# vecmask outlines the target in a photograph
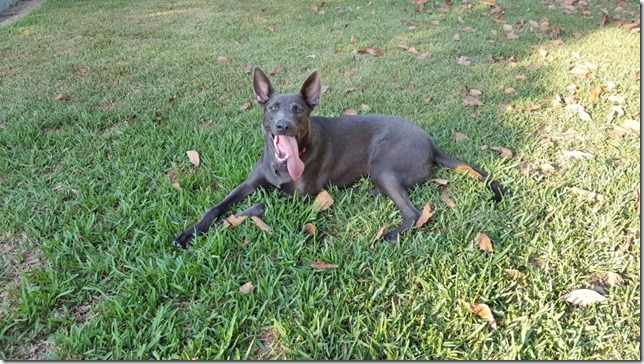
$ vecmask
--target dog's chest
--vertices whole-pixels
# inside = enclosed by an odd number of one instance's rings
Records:
[[[316,194],[320,190],[316,190],[317,184],[313,183],[309,183],[311,178],[308,174],[306,168],[304,173],[297,181],[293,181],[289,174],[285,163],[271,162],[271,171],[270,182],[276,187],[288,195],[294,195],[296,192],[301,195],[307,195]]]

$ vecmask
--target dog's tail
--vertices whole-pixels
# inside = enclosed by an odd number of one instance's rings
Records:
[[[434,148],[434,160],[440,165],[451,169],[459,173],[464,173],[471,177],[476,178],[484,182],[488,182],[488,174],[484,171],[466,164],[445,154],[436,148]],[[501,200],[504,192],[503,187],[497,182],[492,179],[489,183],[494,195],[491,198],[491,200],[497,202]]]

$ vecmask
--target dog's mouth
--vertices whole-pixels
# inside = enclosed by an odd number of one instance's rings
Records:
[[[298,180],[301,176],[304,170],[304,164],[299,156],[299,150],[297,140],[296,138],[284,135],[271,135],[275,154],[275,159],[280,163],[286,162],[288,173],[294,181]]]

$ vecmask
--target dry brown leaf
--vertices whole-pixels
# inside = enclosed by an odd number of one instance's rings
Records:
[[[611,123],[615,117],[616,116],[620,117],[624,115],[624,111],[622,107],[620,106],[612,106],[609,110],[608,114],[607,115],[607,123]]]
[[[465,164],[461,164],[454,169],[454,171],[458,173],[462,173],[466,174],[470,177],[479,179],[483,179],[482,175],[474,170],[473,168]]]
[[[416,48],[412,47],[411,47],[407,49],[407,53],[408,52],[415,55],[419,55],[420,53]]]
[[[423,100],[424,105],[425,104],[427,104],[431,103],[431,102],[433,98],[430,96],[429,96],[427,97]]]
[[[512,40],[516,40],[520,38],[517,34],[513,33],[507,33],[506,38]]]
[[[232,59],[231,57],[227,56],[219,56],[218,55],[217,60],[222,63],[227,63],[231,61]]]
[[[246,295],[252,293],[255,287],[251,282],[247,282],[240,287],[239,290],[240,293]]]
[[[468,96],[463,100],[463,104],[466,106],[475,106],[473,107],[482,106],[483,104],[483,102],[482,102],[478,99],[477,98],[472,96]]]
[[[162,119],[159,112],[157,111],[155,111],[153,115],[153,117],[154,121],[158,123],[158,121],[159,123]]]
[[[457,32],[455,35],[454,33],[453,40],[456,41],[460,41],[460,36]]]
[[[239,110],[241,112],[243,112],[247,110],[252,107],[252,103],[247,101],[243,103]]]
[[[356,91],[358,90],[354,87],[350,87],[346,89],[345,92],[347,93],[351,93]]]
[[[609,18],[608,14],[604,12],[600,18],[597,23],[600,26],[606,26],[604,25],[608,22]]]
[[[305,226],[305,231],[308,235],[313,236],[315,236],[317,233],[317,227],[312,223],[306,223]]]
[[[445,191],[443,191],[440,196],[440,198],[448,207],[452,208],[455,206],[454,202],[450,199]]]
[[[380,240],[388,231],[386,227],[381,227],[376,234],[372,239],[370,243],[370,247],[372,250],[375,246],[376,242]]]
[[[482,95],[482,92],[480,90],[476,89],[470,89],[469,92],[470,95],[474,96],[478,96]]]
[[[432,209],[431,205],[429,202],[424,205],[421,215],[417,221],[414,227],[418,228],[422,226],[433,216],[434,212]]]
[[[443,186],[447,186],[449,182],[448,180],[444,179],[432,179],[431,181],[435,183],[437,185],[442,187]]]
[[[166,177],[171,181],[175,181],[178,177],[178,173],[175,171],[170,171],[167,175]]]
[[[594,104],[595,103],[597,102],[600,94],[601,94],[602,90],[602,88],[598,86],[591,88],[590,92],[589,93],[589,98],[590,102]]]
[[[176,182],[172,184],[172,187],[175,189],[181,191],[179,190],[183,190],[182,189],[181,185],[177,182]]]
[[[588,160],[593,158],[593,154],[579,151],[578,150],[575,150],[571,151],[564,151],[563,153],[564,157],[569,158],[580,159],[584,159]]]
[[[513,153],[512,150],[509,149],[501,146],[496,146],[489,148],[496,151],[499,152],[499,155],[501,158],[508,159],[513,157]]]
[[[602,195],[592,191],[590,191],[575,187],[570,187],[565,189],[577,195],[585,197],[591,202],[601,202],[605,201],[605,197]]]
[[[451,134],[454,140],[458,142],[470,140],[468,136],[462,133],[456,131],[452,129]]]
[[[521,75],[516,75],[515,78],[520,81],[524,81],[528,78],[524,75],[520,74]]]
[[[229,227],[233,228],[239,225],[249,217],[245,215],[239,216],[232,215],[223,220],[223,227],[225,228]]]
[[[284,68],[280,66],[274,68],[270,71],[270,75],[274,76],[275,75],[284,71]]]
[[[491,240],[487,234],[485,233],[481,233],[477,239],[477,244],[480,249],[486,252],[494,252],[494,249]]]
[[[525,273],[523,273],[515,269],[504,269],[505,272],[513,279],[522,279],[525,277]]]
[[[243,73],[248,74],[252,71],[252,66],[253,65],[247,64],[243,66],[242,71]]]
[[[200,157],[198,152],[194,150],[190,150],[186,152],[187,156],[192,164],[196,167],[199,167],[200,165]]]
[[[606,297],[593,290],[587,289],[579,289],[571,292],[561,297],[561,299],[565,301],[575,305],[586,306],[599,302],[605,301]]]
[[[471,33],[477,31],[474,28],[470,27],[466,27],[462,28],[462,31],[467,33]]]
[[[338,265],[325,262],[319,259],[317,259],[315,263],[310,264],[310,267],[314,269],[334,269],[338,268]]]
[[[494,64],[496,61],[491,54],[487,54],[488,64]]]
[[[418,60],[426,60],[432,58],[432,53],[426,52],[415,58]]]
[[[513,30],[513,29],[512,25],[508,24],[505,24],[502,26],[502,30],[507,33],[512,32]]]
[[[314,12],[318,12],[319,8],[318,9],[318,5],[314,4],[311,4],[310,7],[311,11]]]
[[[343,110],[342,114],[345,115],[358,115],[358,113],[356,109],[354,108],[343,108]]]
[[[316,212],[327,210],[334,202],[334,200],[330,194],[325,190],[322,190],[316,197],[313,203],[312,210]]]
[[[640,135],[640,122],[637,120],[628,120],[623,123],[622,123],[621,127],[622,127],[626,129],[630,131],[629,132],[633,134]]]
[[[492,329],[498,329],[497,323],[488,305],[483,303],[479,304],[468,304],[467,305],[470,312],[478,316],[487,322],[488,322]]]
[[[620,104],[624,103],[625,101],[625,97],[616,95],[610,95],[607,99],[612,102],[614,102]]]
[[[252,221],[253,221],[258,228],[263,231],[269,233],[267,234],[272,234],[273,232],[272,228],[265,223],[260,217],[255,216],[251,216]]]
[[[540,168],[543,172],[551,173],[555,173],[556,172],[556,168],[550,164],[549,163],[545,163],[541,165]]]
[[[57,95],[56,100],[61,101],[69,101],[71,98],[69,94],[64,92]]]
[[[357,40],[357,38],[353,35],[351,35],[350,39],[350,43],[355,43]]]
[[[564,44],[564,41],[561,39],[558,39],[554,40],[550,43],[556,46],[560,46]]]
[[[457,63],[460,65],[466,66],[470,65],[470,62],[467,56],[460,56],[458,59]]]
[[[507,94],[511,94],[516,92],[516,90],[514,88],[510,87],[508,88],[507,88],[503,91]]]
[[[357,53],[362,54],[367,54],[371,55],[375,57],[383,56],[385,52],[384,49],[376,49],[369,47],[367,48],[365,48],[357,50]]]
[[[363,112],[367,112],[370,111],[370,106],[366,104],[362,104],[361,103],[360,108]]]

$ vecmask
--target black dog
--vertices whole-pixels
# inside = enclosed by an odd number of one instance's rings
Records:
[[[315,195],[328,185],[348,187],[363,177],[370,177],[377,190],[390,198],[401,211],[403,223],[385,236],[388,241],[395,241],[401,232],[413,226],[421,214],[408,198],[407,189],[427,179],[433,162],[457,171],[464,172],[483,181],[487,181],[487,174],[481,170],[467,165],[446,155],[438,150],[427,133],[417,125],[406,119],[391,116],[375,115],[347,116],[328,118],[309,115],[320,102],[321,88],[320,74],[316,69],[304,83],[299,94],[278,94],[264,72],[256,66],[254,70],[253,84],[257,103],[263,107],[264,115],[262,131],[265,139],[264,153],[245,181],[228,194],[220,203],[208,210],[196,224],[178,235],[172,244],[185,248],[194,236],[207,232],[214,221],[229,210],[232,205],[242,200],[260,187],[275,187],[289,194],[302,194]],[[489,184],[494,193],[492,200],[500,201],[502,192],[500,185],[493,181]]]

